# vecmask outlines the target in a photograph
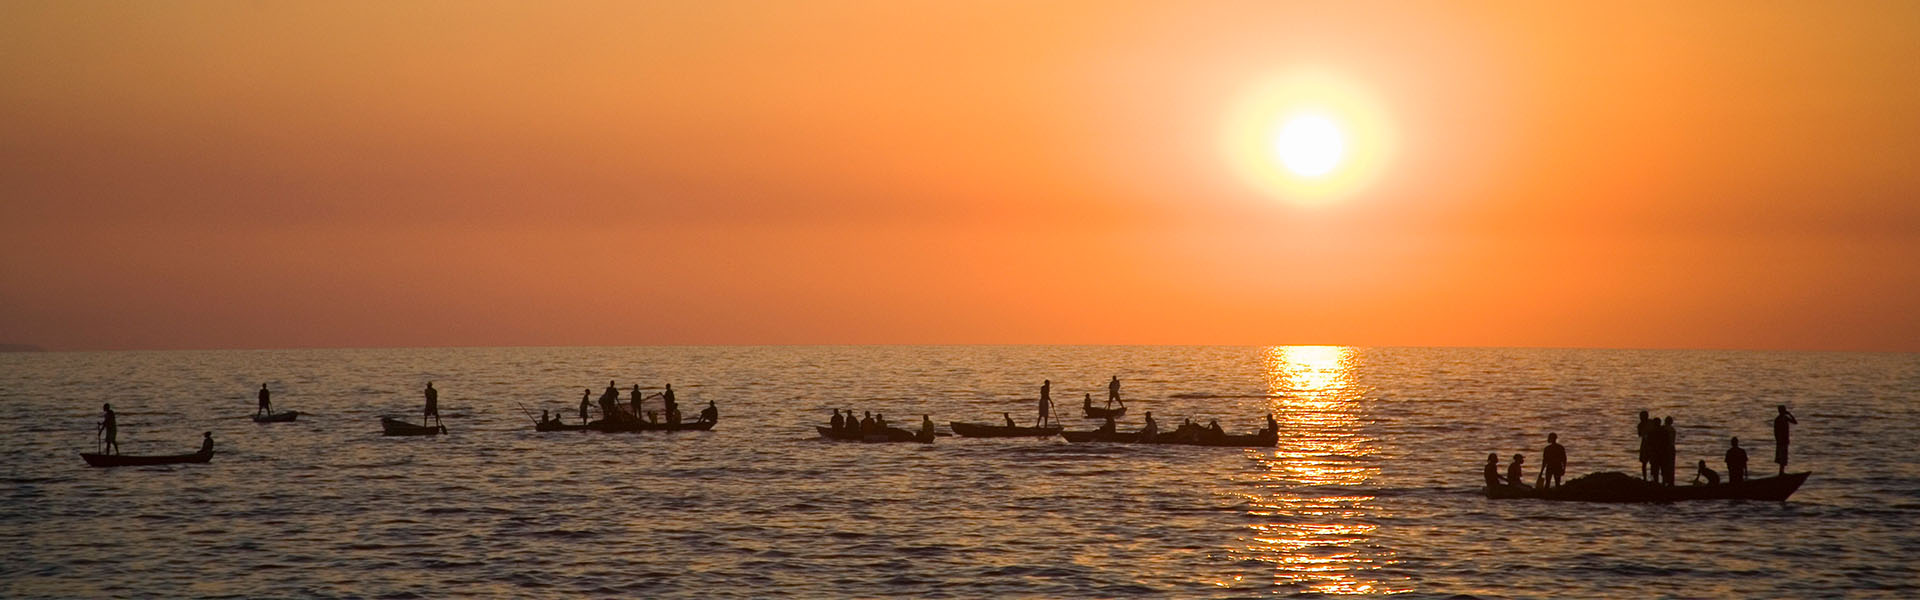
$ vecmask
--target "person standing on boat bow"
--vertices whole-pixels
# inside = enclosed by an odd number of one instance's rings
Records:
[[[680,423],[681,417],[681,413],[676,400],[675,395],[670,383],[668,383],[661,394],[662,396],[665,415],[669,424],[676,425]]]
[[[1114,403],[1119,402],[1123,408],[1125,403],[1121,400],[1120,393],[1120,383],[1116,374],[1112,378],[1108,386],[1109,395],[1107,401],[1108,408],[1111,408]]]
[[[1044,380],[1040,390],[1040,398],[1038,404],[1038,417],[1036,423],[1036,427],[1046,427],[1051,422],[1050,415],[1050,409],[1052,403],[1050,393],[1050,380]]]
[[[255,417],[261,416],[263,413],[268,416],[272,415],[270,395],[267,384],[263,383],[258,393],[258,406]]]
[[[110,404],[103,403],[103,418],[96,430],[97,435],[104,435],[103,445],[105,453],[116,454],[120,453],[117,437],[117,417]]]
[[[1541,490],[1550,487],[1560,487],[1567,460],[1566,452],[1563,446],[1557,442],[1557,433],[1549,433],[1548,444],[1543,451],[1543,459],[1540,486]]]
[[[425,404],[423,415],[423,427],[427,418],[432,418],[436,425],[440,425],[440,418],[438,406],[438,391],[433,387],[432,382],[429,382],[424,390]]]
[[[1657,421],[1650,418],[1648,411],[1642,410],[1639,414],[1639,421],[1636,428],[1640,443],[1638,455],[1641,466],[1642,480],[1652,480],[1657,473],[1653,466],[1653,460],[1657,453],[1655,449]]]
[[[591,389],[583,389],[583,394],[579,404],[578,410],[581,423],[584,425],[589,423],[590,414],[589,410],[591,405],[589,400],[591,393]]]
[[[1790,424],[1797,424],[1797,420],[1784,405],[1779,405],[1777,417],[1773,420],[1774,436],[1776,445],[1775,460],[1779,468],[1779,474],[1784,475],[1788,460],[1789,452]]]

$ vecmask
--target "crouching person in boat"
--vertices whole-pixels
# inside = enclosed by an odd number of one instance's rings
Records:
[[[1116,428],[1117,426],[1114,418],[1110,413],[1105,416],[1103,423],[1098,430],[1101,434],[1111,434],[1116,432]]]
[[[1508,465],[1507,472],[1507,482],[1511,485],[1524,488],[1531,487],[1524,483],[1523,474],[1523,469],[1524,455],[1520,454],[1514,454],[1512,462]]]
[[[211,432],[203,432],[203,442],[198,453],[203,454],[212,454],[214,447],[214,442],[211,437]]]
[[[1705,459],[1698,462],[1696,477],[1692,480],[1694,485],[1699,485],[1704,477],[1706,485],[1718,485],[1720,482],[1720,475],[1708,467]]]
[[[700,421],[706,423],[716,422],[719,415],[717,408],[713,401],[709,401],[708,406],[700,412]]]
[[[1483,470],[1483,474],[1486,486],[1490,489],[1499,487],[1502,483],[1500,472],[1499,459],[1496,453],[1489,453]]]
[[[1142,429],[1137,434],[1137,441],[1142,442],[1153,442],[1155,438],[1159,433],[1157,423],[1153,417],[1153,414],[1149,411],[1144,414],[1145,423]]]

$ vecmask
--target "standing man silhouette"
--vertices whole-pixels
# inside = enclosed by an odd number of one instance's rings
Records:
[[[267,384],[263,383],[258,393],[258,407],[256,413],[256,418],[263,413],[268,416],[272,415],[270,399],[270,393],[268,389]]]
[[[1038,417],[1036,426],[1041,427],[1047,426],[1050,422],[1050,406],[1051,402],[1050,389],[1050,380],[1044,380],[1040,390],[1040,399],[1038,403]]]
[[[1779,405],[1777,415],[1773,422],[1774,436],[1776,444],[1775,461],[1779,468],[1779,473],[1784,475],[1789,456],[1790,424],[1797,424],[1797,420],[1784,405]]]
[[[1737,484],[1743,482],[1747,476],[1748,457],[1746,452],[1739,445],[1738,437],[1732,437],[1730,446],[1725,455],[1729,483]]]
[[[1557,433],[1549,433],[1548,443],[1543,452],[1543,461],[1541,476],[1541,488],[1554,487],[1560,487],[1567,460],[1566,452],[1563,446],[1557,442]]]
[[[423,415],[423,427],[427,418],[431,417],[437,426],[440,424],[440,419],[438,407],[438,391],[433,387],[432,382],[429,382],[424,390],[425,404]]]
[[[106,453],[119,454],[119,445],[117,441],[117,416],[109,404],[103,404],[103,418],[96,430],[98,434],[104,434],[104,448]]]
[[[1112,407],[1113,403],[1120,402],[1123,407],[1125,402],[1121,401],[1120,392],[1120,383],[1116,374],[1112,378],[1108,386],[1109,395],[1107,400],[1108,408]]]

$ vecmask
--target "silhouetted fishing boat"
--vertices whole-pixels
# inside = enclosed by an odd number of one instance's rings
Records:
[[[265,423],[292,422],[296,420],[300,413],[296,411],[289,410],[262,416],[257,414],[253,417],[253,421],[257,423]]]
[[[1097,431],[1064,431],[1060,434],[1069,441],[1077,443],[1095,442],[1181,445],[1223,447],[1272,447],[1277,445],[1277,432],[1268,431],[1242,435],[1220,434],[1212,435],[1175,432],[1160,433],[1149,439],[1143,439],[1140,432],[1105,432]]]
[[[90,467],[144,466],[189,463],[208,463],[214,454],[211,450],[189,454],[173,455],[147,455],[149,456],[88,453],[80,453]]]
[[[686,421],[676,424],[629,420],[609,423],[604,421],[596,421],[588,425],[588,428],[605,432],[651,432],[706,431],[711,430],[717,423],[717,419],[710,421]]]
[[[1116,418],[1124,416],[1127,412],[1127,408],[1123,406],[1118,408],[1107,408],[1087,406],[1083,406],[1083,410],[1085,418],[1103,419],[1109,416]]]
[[[1784,501],[1808,479],[1810,472],[1795,473],[1770,477],[1748,479],[1739,483],[1727,483],[1670,487],[1619,472],[1603,472],[1588,475],[1568,481],[1562,486],[1541,490],[1525,486],[1503,485],[1487,488],[1485,493],[1489,499],[1538,499],[1542,500],[1622,503],[1667,502],[1693,500],[1745,500]]]
[[[566,424],[559,421],[547,421],[545,422],[536,422],[536,431],[543,432],[592,430],[592,424]]]
[[[433,436],[447,433],[444,426],[438,426],[416,425],[389,417],[382,417],[381,421],[384,436]]]
[[[841,441],[854,441],[868,443],[908,442],[933,443],[934,437],[931,431],[920,433],[894,427],[888,427],[876,432],[863,434],[857,431],[848,430],[836,431],[826,426],[815,426],[821,437]]]
[[[1006,437],[1049,437],[1057,435],[1064,429],[1059,426],[1037,427],[1028,427],[982,424],[955,422],[950,422],[951,429],[957,435],[965,437],[979,437],[983,438]]]

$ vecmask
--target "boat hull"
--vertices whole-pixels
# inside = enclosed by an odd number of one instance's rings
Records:
[[[950,422],[950,426],[954,434],[964,437],[997,438],[1016,437],[1051,437],[1057,435],[1064,429],[1060,426],[1042,427],[1025,427],[954,422]]]
[[[929,431],[924,435],[898,428],[890,427],[880,431],[864,434],[853,432],[835,431],[825,426],[816,426],[817,431],[823,438],[839,441],[850,441],[868,443],[886,443],[907,442],[932,443],[934,437]]]
[[[291,422],[295,421],[300,414],[298,411],[285,411],[263,416],[259,415],[253,416],[253,421],[257,423],[268,423]]]
[[[1124,443],[1226,447],[1272,447],[1277,445],[1277,434],[1270,432],[1240,435],[1191,436],[1173,432],[1160,433],[1149,439],[1142,439],[1140,432],[1065,431],[1060,434],[1070,442],[1081,443],[1097,442],[1106,443]]]
[[[678,424],[658,423],[651,423],[643,421],[632,421],[608,423],[604,421],[596,421],[588,425],[588,429],[611,433],[634,432],[669,432],[692,431],[709,431],[718,423],[714,421],[684,421]]]
[[[1110,416],[1116,418],[1124,416],[1127,411],[1126,407],[1113,408],[1093,407],[1089,407],[1083,406],[1083,413],[1086,418],[1097,419],[1102,419]]]
[[[155,456],[121,455],[90,453],[80,453],[90,467],[148,466],[174,464],[208,463],[213,455],[212,451],[178,455],[159,455]]]
[[[1793,473],[1779,476],[1749,479],[1742,482],[1668,487],[1617,472],[1591,474],[1567,482],[1563,486],[1541,490],[1524,486],[1501,485],[1485,489],[1488,499],[1523,499],[1615,503],[1643,503],[1700,500],[1740,500],[1785,501],[1810,477],[1811,472]]]
[[[442,426],[436,426],[416,425],[388,417],[382,417],[381,421],[384,436],[431,436],[445,434],[447,430]]]

